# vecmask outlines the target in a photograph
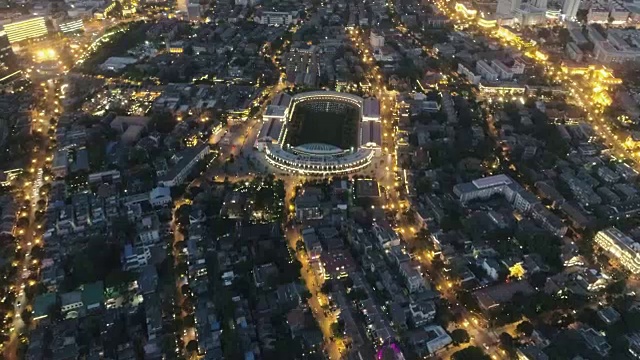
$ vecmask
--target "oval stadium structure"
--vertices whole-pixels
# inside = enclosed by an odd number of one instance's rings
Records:
[[[283,93],[276,96],[263,114],[263,124],[256,142],[256,147],[265,153],[267,161],[275,167],[294,174],[326,176],[352,173],[365,169],[380,152],[382,139],[379,102],[374,98],[362,98],[356,95],[331,91],[310,91],[291,96]]]

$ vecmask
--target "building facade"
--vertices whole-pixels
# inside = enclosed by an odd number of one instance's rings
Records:
[[[40,38],[48,34],[48,30],[45,22],[45,18],[41,16],[37,16],[33,17],[27,17],[13,20],[10,22],[2,24],[5,32],[6,32],[9,42],[12,44],[26,40]]]
[[[632,273],[636,274],[640,273],[640,244],[638,243],[615,227],[612,227],[598,232],[595,236],[594,241],[608,253],[612,257],[619,261],[622,266]]]

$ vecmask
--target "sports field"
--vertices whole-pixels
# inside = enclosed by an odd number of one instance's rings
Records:
[[[355,147],[357,143],[358,112],[356,108],[349,107],[340,112],[326,111],[319,111],[310,107],[302,105],[296,107],[294,114],[292,114],[291,121],[287,124],[288,130],[287,141],[290,145],[295,146],[311,143],[321,143],[333,145],[344,149],[348,149],[353,146]]]

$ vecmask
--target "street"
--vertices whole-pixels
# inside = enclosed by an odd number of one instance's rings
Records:
[[[13,289],[19,289],[15,306],[11,337],[4,351],[4,355],[9,359],[17,359],[17,350],[19,343],[19,336],[26,330],[20,314],[25,310],[31,311],[32,306],[25,294],[25,287],[30,286],[36,286],[35,282],[30,283],[27,278],[38,275],[32,273],[33,267],[38,265],[37,260],[31,260],[31,251],[34,246],[41,244],[42,231],[40,222],[36,221],[36,204],[41,199],[40,190],[45,181],[50,180],[43,177],[43,169],[53,157],[54,147],[49,145],[49,141],[54,138],[46,134],[44,146],[34,150],[29,171],[30,176],[26,184],[26,188],[22,189],[24,196],[23,200],[31,202],[28,211],[29,224],[26,229],[22,230],[17,235],[18,249],[25,253],[24,259],[18,266],[21,274],[16,279]],[[49,121],[51,117],[56,118],[60,110],[59,103],[60,89],[55,78],[42,83],[45,95],[42,107],[34,110],[32,121],[32,131],[47,134],[51,126]],[[46,201],[46,197],[42,198]]]

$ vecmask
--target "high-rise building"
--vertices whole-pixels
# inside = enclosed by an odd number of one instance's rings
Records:
[[[48,30],[45,22],[45,18],[41,16],[37,16],[33,17],[29,17],[13,19],[8,22],[2,24],[5,32],[6,32],[8,39],[11,44],[25,40],[39,38],[48,34]]]
[[[515,10],[519,8],[522,2],[521,0],[498,0],[497,8],[496,13],[499,15],[512,15]]]
[[[578,11],[580,6],[581,0],[565,0],[562,9],[562,13],[565,17],[566,20],[574,20]]]
[[[189,1],[187,7],[187,11],[188,19],[191,21],[197,21],[201,20],[203,12],[202,11],[202,7],[200,4]]]
[[[80,18],[76,19],[72,19],[60,22],[58,25],[59,30],[63,33],[70,33],[84,30],[84,27],[83,20]]]
[[[539,9],[547,9],[547,0],[533,0],[531,3],[532,6]]]
[[[13,78],[20,73],[18,65],[17,60],[7,37],[6,32],[0,30],[0,82],[4,82]]]

